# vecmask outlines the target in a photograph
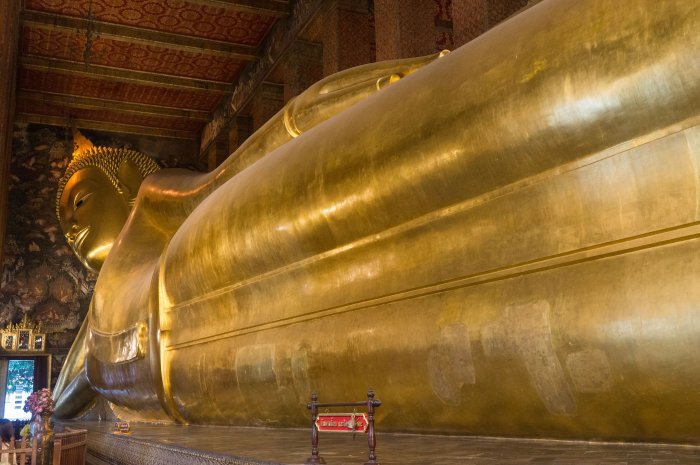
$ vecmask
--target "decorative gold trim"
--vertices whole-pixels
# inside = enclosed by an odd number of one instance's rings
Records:
[[[21,322],[16,324],[8,324],[2,332],[2,336],[0,348],[3,351],[13,352],[16,351],[41,352],[45,350],[45,343],[46,339],[44,330],[41,323],[36,324],[29,321],[28,316],[25,314]],[[40,343],[37,349],[36,343],[37,337]]]

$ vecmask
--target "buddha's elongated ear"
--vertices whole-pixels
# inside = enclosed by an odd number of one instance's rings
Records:
[[[130,159],[125,157],[120,164],[118,171],[117,176],[122,194],[129,205],[133,206],[135,200],[140,186],[143,180],[143,178],[136,164]]]

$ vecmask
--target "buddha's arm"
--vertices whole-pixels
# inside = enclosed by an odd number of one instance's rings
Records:
[[[182,170],[164,170],[146,179],[143,184],[139,195],[142,199],[140,207],[149,215],[156,226],[171,234],[204,198],[225,182],[261,158],[305,132],[367,98],[389,85],[411,74],[448,53],[443,52],[421,57],[386,61],[359,66],[336,73],[318,82],[290,101],[283,108],[252,135],[214,171],[206,174],[196,174]]]
[[[215,172],[217,185],[285,143],[374,94],[378,91],[445,55],[447,51],[421,57],[377,62],[351,68],[331,75],[314,84],[298,96],[289,101],[282,110],[275,115],[260,129],[244,142]]]

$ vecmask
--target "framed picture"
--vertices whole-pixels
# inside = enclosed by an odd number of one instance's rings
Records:
[[[14,332],[2,332],[2,349],[6,351],[12,351],[16,350],[17,338],[17,334]]]
[[[19,329],[18,334],[18,339],[17,350],[30,350],[30,346],[32,330]]]
[[[32,341],[31,350],[36,351],[42,351],[44,350],[45,338],[45,334],[34,334],[33,337]]]

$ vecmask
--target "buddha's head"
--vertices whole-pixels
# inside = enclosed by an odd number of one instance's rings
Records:
[[[123,227],[133,206],[139,188],[144,178],[160,168],[149,156],[131,150],[100,147],[93,147],[75,154],[65,173],[59,182],[56,200],[56,213],[67,241],[81,262],[91,271],[98,272],[118,235]]]

